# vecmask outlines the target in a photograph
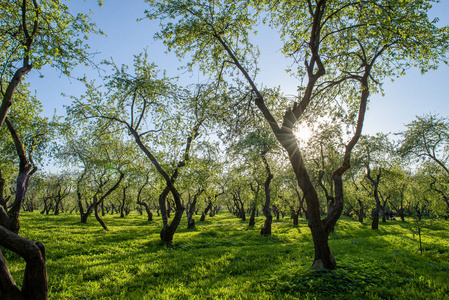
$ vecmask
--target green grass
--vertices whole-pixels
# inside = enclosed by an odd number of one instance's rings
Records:
[[[49,299],[396,299],[449,299],[449,223],[445,221],[426,222],[423,234],[424,254],[419,254],[417,238],[411,231],[412,223],[396,221],[380,224],[380,229],[376,231],[370,230],[370,224],[362,224],[342,216],[330,238],[330,246],[340,267],[332,271],[311,271],[313,248],[310,232],[304,219],[297,228],[286,218],[273,223],[273,235],[268,237],[260,236],[259,231],[264,219],[259,218],[255,228],[251,228],[228,213],[221,213],[203,222],[197,221],[197,228],[192,231],[186,229],[185,216],[172,245],[161,244],[159,237],[160,220],[148,224],[143,216],[132,214],[124,219],[110,215],[103,218],[111,231],[105,232],[93,217],[85,224],[80,224],[78,215],[45,216],[37,213],[23,213],[21,217],[21,235],[44,243],[46,247],[49,290]],[[10,252],[3,251],[16,282],[20,283],[25,265],[23,261]]]

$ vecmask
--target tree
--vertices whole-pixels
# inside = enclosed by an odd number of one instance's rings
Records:
[[[41,213],[45,213],[48,214],[50,210],[53,210],[54,214],[58,215],[60,211],[64,212],[63,199],[70,195],[71,190],[72,186],[71,178],[66,174],[61,174],[57,175],[53,174],[49,174],[46,178],[45,194],[43,195],[44,207]]]
[[[234,80],[238,84],[245,85],[250,97],[272,130],[276,138],[288,154],[299,185],[303,192],[307,203],[309,222],[315,249],[313,268],[335,268],[336,264],[328,245],[328,236],[341,214],[343,207],[343,173],[350,168],[351,152],[361,134],[369,95],[384,77],[392,76],[413,64],[420,65],[423,71],[433,68],[446,54],[448,42],[448,28],[438,29],[427,19],[428,1],[423,1],[418,5],[413,1],[397,1],[393,0],[353,2],[320,0],[295,2],[287,1],[270,2],[260,1],[148,1],[153,7],[147,14],[148,18],[161,20],[162,30],[156,36],[164,41],[169,50],[174,50],[181,58],[191,54],[190,67],[197,63],[205,73],[230,81],[234,69],[242,75]],[[345,153],[340,165],[332,174],[335,192],[335,204],[326,218],[321,221],[319,200],[297,143],[293,128],[306,111],[313,106],[324,111],[333,103],[326,100],[333,99],[337,94],[349,107],[348,120],[355,125],[354,133],[345,146]],[[262,11],[267,17],[268,23],[278,28],[284,40],[284,51],[305,65],[298,65],[298,75],[305,78],[306,85],[301,88],[301,97],[285,105],[283,120],[279,123],[267,103],[266,98],[255,82],[257,49],[250,43],[250,33],[257,21],[257,13]],[[411,2],[416,9],[408,10]]]
[[[89,216],[94,213],[97,220],[105,230],[108,230],[98,213],[98,208],[102,206],[106,198],[110,196],[120,185],[125,176],[126,168],[133,160],[132,153],[136,150],[133,144],[124,140],[118,135],[113,126],[105,127],[101,124],[87,124],[90,126],[84,126],[79,122],[75,122],[76,116],[72,115],[61,128],[61,138],[63,138],[63,144],[59,146],[57,157],[61,163],[64,163],[77,171],[76,186],[76,192],[78,205],[81,218],[81,223],[86,223]]]
[[[334,187],[332,177],[333,170],[338,169],[340,158],[342,156],[344,143],[343,140],[343,124],[340,124],[334,121],[328,122],[322,120],[321,122],[313,124],[313,133],[314,133],[306,143],[306,147],[303,147],[304,156],[309,158],[309,164],[308,168],[311,172],[312,176],[312,180],[321,190],[320,196],[324,193],[324,198],[326,202],[325,206],[329,214],[335,204],[335,198]]]
[[[359,159],[362,163],[366,171],[365,176],[371,188],[365,188],[373,197],[375,201],[375,207],[372,213],[372,229],[378,229],[379,215],[381,212],[385,217],[385,208],[387,201],[391,196],[383,197],[380,188],[381,179],[386,176],[382,176],[387,172],[392,160],[391,158],[392,146],[388,139],[387,135],[383,134],[378,134],[375,136],[363,136],[359,144],[360,152]]]
[[[187,225],[188,229],[193,229],[195,226],[194,214],[198,211],[200,197],[208,199],[206,209],[202,215],[200,220],[204,221],[207,213],[211,212],[210,217],[212,214],[214,201],[208,201],[213,198],[215,201],[219,194],[219,192],[217,192],[219,177],[223,167],[218,156],[218,148],[216,144],[205,141],[197,144],[195,154],[191,157],[190,162],[186,167],[181,178],[178,181],[178,186],[188,194],[188,202],[186,207],[187,217]]]
[[[88,91],[69,108],[69,112],[86,121],[99,122],[106,124],[114,124],[130,134],[134,141],[167,184],[158,198],[163,220],[163,227],[160,234],[162,241],[171,242],[178,226],[185,208],[182,203],[180,194],[174,184],[182,168],[189,162],[194,142],[201,134],[201,129],[213,112],[214,99],[218,96],[212,86],[202,85],[194,86],[193,92],[188,89],[183,89],[172,83],[172,79],[165,77],[159,78],[157,66],[148,62],[147,52],[135,57],[134,74],[129,74],[126,67],[119,68],[114,66],[115,73],[111,75],[105,87],[107,91],[103,94],[101,87],[96,87],[93,82],[87,84]],[[175,208],[175,215],[170,224],[168,221],[166,199],[170,192],[174,198]]]
[[[436,162],[432,161],[428,161],[421,164],[415,174],[413,174],[413,182],[415,185],[419,185],[419,190],[422,197],[427,200],[427,207],[434,216],[441,216],[447,219],[449,215],[449,186],[448,184],[449,180],[448,176]]]
[[[19,217],[22,204],[25,198],[31,176],[37,171],[37,167],[35,159],[39,162],[45,153],[53,134],[53,123],[46,118],[40,117],[41,105],[26,89],[22,89],[21,96],[16,99],[17,106],[11,112],[11,116],[5,119],[9,135],[9,139],[2,135],[5,143],[2,145],[5,160],[2,159],[1,166],[11,164],[18,165],[18,173],[15,184],[14,202],[10,205],[8,210],[4,199],[0,210],[1,220],[4,220],[0,224],[17,234],[20,228],[19,221]]]
[[[0,88],[2,99],[2,103],[0,107],[0,128],[2,127],[9,110],[13,103],[13,96],[23,77],[33,69],[40,70],[45,64],[55,68],[65,75],[70,76],[70,70],[79,63],[91,64],[88,48],[86,41],[89,33],[102,33],[95,29],[95,24],[91,23],[88,16],[80,13],[75,16],[69,11],[68,7],[59,0],[11,0],[0,3],[0,13],[2,17],[0,21],[0,58],[1,63]]]
[[[250,132],[244,136],[237,146],[239,150],[244,150],[241,152],[246,152],[249,160],[261,161],[266,173],[264,185],[265,199],[262,209],[262,211],[266,219],[264,225],[261,230],[261,235],[271,235],[271,226],[273,218],[271,212],[271,190],[270,185],[274,175],[270,167],[268,159],[268,155],[276,149],[277,144],[270,131],[263,129],[257,129],[256,131]],[[258,193],[258,189],[261,184],[258,183],[258,188],[252,188],[256,193],[255,197],[257,198]],[[260,164],[260,161],[255,164]]]
[[[74,16],[68,11],[68,7],[59,1],[41,0],[14,0],[0,2],[0,58],[1,63],[0,80],[0,91],[2,98],[2,103],[0,107],[0,130],[6,121],[10,132],[13,137],[20,161],[20,168],[17,183],[20,188],[16,195],[16,205],[18,198],[24,197],[30,176],[34,173],[33,163],[31,159],[26,157],[14,128],[21,124],[14,125],[7,118],[8,112],[13,103],[15,92],[24,76],[30,72],[32,68],[40,69],[43,65],[50,65],[59,69],[63,73],[69,76],[69,70],[78,63],[89,63],[89,57],[85,42],[88,33],[93,31],[94,24],[90,23],[85,15],[81,14]],[[0,251],[2,289],[0,293],[1,298],[8,299],[47,299],[47,283],[45,261],[45,249],[42,243],[36,243],[20,237],[0,226],[2,245],[21,255],[28,262],[21,291],[17,287],[9,273],[4,259]],[[12,210],[18,219],[18,210],[15,205]],[[18,231],[18,222],[13,228],[13,231]]]
[[[2,172],[0,171],[1,196],[0,215],[0,245],[23,257],[27,263],[21,290],[16,285],[10,273],[3,255],[0,250],[0,280],[1,284],[0,295],[1,299],[46,299],[48,295],[45,258],[45,248],[43,244],[18,236],[20,227],[19,222],[20,211],[28,189],[30,177],[38,170],[32,157],[35,153],[38,159],[47,145],[51,135],[50,125],[47,119],[39,117],[40,107],[39,102],[30,96],[25,88],[20,97],[16,97],[18,105],[11,115],[11,119],[6,116],[5,120],[10,136],[10,141],[3,134],[1,138],[8,142],[1,145],[12,144],[11,151],[4,151],[5,158],[19,165],[18,175],[16,181],[15,198],[8,211],[7,201],[3,197],[4,181]],[[16,160],[10,156],[13,150],[16,154]],[[2,169],[4,163],[2,159]]]
[[[449,202],[445,191],[449,186],[449,168],[448,164],[449,156],[449,126],[448,119],[437,115],[426,115],[422,116],[417,116],[417,119],[406,125],[407,130],[400,133],[402,138],[399,151],[403,157],[410,157],[422,162],[425,162],[429,168],[429,174],[433,179],[429,186],[432,190],[441,195],[441,199],[445,202],[449,211]],[[440,172],[436,172],[435,168],[437,165]]]

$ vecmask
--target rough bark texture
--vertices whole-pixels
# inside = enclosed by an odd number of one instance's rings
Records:
[[[15,146],[19,160],[19,173],[17,177],[15,198],[14,202],[7,213],[7,217],[8,219],[6,223],[0,224],[13,232],[17,234],[19,231],[20,227],[19,223],[20,211],[23,201],[25,200],[26,194],[31,176],[37,171],[37,169],[32,162],[31,158],[28,157],[23,144],[18,135],[14,127],[7,117],[5,121],[9,130]],[[5,220],[4,215],[1,220]]]
[[[336,263],[328,245],[328,232],[325,231],[325,228],[321,220],[320,206],[318,196],[315,189],[305,168],[304,161],[299,151],[299,148],[292,130],[288,130],[284,129],[284,133],[277,138],[280,140],[283,147],[287,150],[299,187],[302,189],[307,206],[307,214],[309,218],[308,224],[311,231],[315,250],[315,255],[312,267],[314,269],[327,268],[332,269],[336,267]]]
[[[19,290],[10,274],[3,256],[0,250],[0,299],[11,299],[44,300],[48,298],[47,276],[45,258],[45,248],[42,243],[29,240],[25,238],[21,237],[0,225],[0,245],[12,251],[22,257],[26,262],[26,266],[21,291]]]

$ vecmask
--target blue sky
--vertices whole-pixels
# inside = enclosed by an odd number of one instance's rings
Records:
[[[74,13],[93,11],[91,18],[108,36],[92,36],[88,42],[91,47],[92,52],[99,52],[95,59],[97,61],[113,58],[116,64],[132,64],[133,56],[140,53],[147,47],[150,59],[156,63],[160,69],[166,69],[169,76],[183,76],[183,82],[198,83],[198,75],[185,74],[177,69],[181,65],[173,53],[165,54],[165,48],[160,41],[153,40],[153,35],[158,29],[157,21],[144,20],[139,22],[135,20],[144,16],[144,12],[149,6],[142,0],[122,1],[118,0],[104,0],[104,7],[99,8],[94,0],[82,1],[72,1],[68,4]],[[411,122],[416,116],[426,113],[438,113],[444,116],[449,116],[449,94],[447,90],[449,85],[449,66],[443,65],[436,71],[432,71],[422,76],[418,70],[411,69],[404,77],[396,79],[392,82],[388,79],[384,82],[385,96],[377,95],[372,95],[365,122],[364,133],[371,134],[378,132],[397,132],[405,129],[404,124]],[[39,78],[39,72],[33,71],[27,77],[27,81],[31,83],[31,89],[36,91],[37,97],[44,105],[44,115],[51,116],[56,108],[58,116],[65,113],[64,105],[70,105],[71,99],[61,96],[61,93],[78,96],[84,92],[83,85],[60,75],[54,70],[45,67],[42,71],[44,78]],[[275,40],[269,32],[261,32],[255,39],[261,51],[260,67],[261,71],[258,77],[257,82],[266,86],[280,86],[285,94],[296,94],[297,80],[284,73],[283,57],[280,51],[281,44]],[[449,24],[449,0],[443,0],[433,8],[431,17],[440,17],[440,26]],[[88,79],[96,79],[98,73],[90,68],[79,66],[72,73],[77,76],[87,75]]]

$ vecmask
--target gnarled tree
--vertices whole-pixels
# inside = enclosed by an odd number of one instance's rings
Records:
[[[188,55],[192,59],[188,66],[196,64],[206,73],[230,82],[232,73],[235,69],[241,74],[234,83],[246,86],[251,99],[271,128],[277,140],[287,152],[299,186],[304,193],[315,250],[313,268],[335,268],[336,264],[328,244],[328,236],[343,211],[343,173],[350,168],[350,153],[360,137],[369,96],[383,78],[400,74],[406,68],[414,64],[419,66],[425,71],[436,66],[445,57],[448,46],[448,32],[446,28],[439,29],[426,17],[431,1],[370,0],[361,2],[320,0],[310,1],[218,1],[155,1],[147,0],[153,7],[146,14],[151,19],[161,20],[162,30],[155,36],[162,39],[167,46],[181,57]],[[297,143],[294,128],[305,112],[316,108],[321,115],[333,106],[336,97],[346,103],[348,121],[356,127],[346,144],[344,156],[339,167],[333,171],[332,177],[335,193],[335,203],[327,217],[321,220],[319,199],[305,165],[304,159]],[[257,12],[264,12],[268,23],[278,28],[284,41],[284,52],[298,62],[297,75],[304,78],[305,85],[300,87],[301,95],[293,101],[286,102],[279,98],[278,108],[282,104],[285,112],[280,122],[268,104],[267,98],[255,81],[257,52],[250,41],[250,34],[257,22]],[[410,10],[410,4],[416,9]]]

